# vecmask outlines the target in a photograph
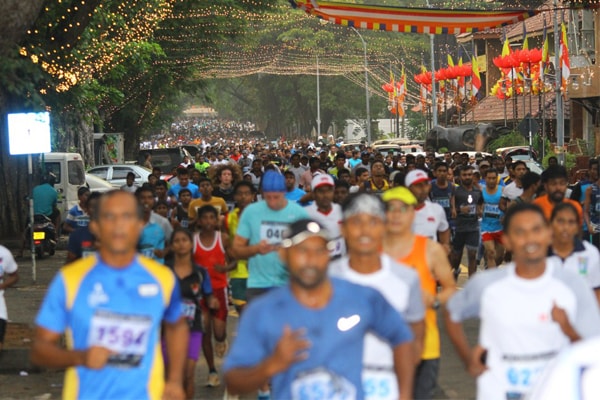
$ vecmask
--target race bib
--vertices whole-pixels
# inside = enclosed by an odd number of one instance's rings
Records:
[[[151,258],[155,258],[154,249],[152,246],[145,246],[141,248],[140,249],[140,254],[141,254],[146,257]]]
[[[284,233],[288,225],[287,223],[263,221],[260,227],[260,239],[265,240],[270,244],[279,244],[282,242]]]
[[[549,358],[554,354],[549,354],[538,357],[531,357],[521,360],[508,360],[503,362],[504,366],[507,388],[506,398],[515,400],[524,399],[531,389],[549,361]]]
[[[187,229],[189,226],[189,221],[188,219],[184,219],[180,221],[180,226],[183,228]]]
[[[88,339],[88,346],[99,346],[104,347],[116,353],[116,354],[109,356],[108,365],[127,368],[139,366],[144,355],[148,350],[148,343],[152,325],[152,319],[147,316],[129,315],[114,313],[110,311],[102,310],[97,310],[92,318]]]
[[[466,214],[471,215],[475,215],[476,213],[476,205],[472,204],[463,204],[462,208],[463,207],[467,207],[468,208],[468,212],[467,210]]]
[[[196,311],[196,307],[197,307],[195,302],[188,299],[184,299],[182,302],[183,311],[182,313],[185,318],[189,321],[193,321],[195,319]]]
[[[496,204],[484,204],[484,215],[488,217],[498,218],[499,217],[501,212],[498,205]]]
[[[600,201],[597,201],[594,208],[596,212],[600,212]]]
[[[380,370],[381,371],[365,369],[362,376],[363,382],[363,389],[366,400],[393,400],[399,397],[398,387],[396,377],[394,373],[390,371]]]
[[[292,399],[297,400],[320,400],[324,399],[337,400],[350,400],[356,398],[356,389],[354,385],[346,379],[331,372],[324,369],[316,369],[299,375],[291,384]]]
[[[85,258],[94,254],[95,254],[95,251],[92,249],[84,249],[86,250],[82,250],[82,258]]]
[[[438,204],[444,208],[450,208],[450,202],[449,198],[434,198],[434,202]]]

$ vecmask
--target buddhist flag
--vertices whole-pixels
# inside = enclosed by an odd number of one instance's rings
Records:
[[[405,71],[403,65],[399,84],[397,99],[398,103],[397,104],[397,108],[398,114],[400,117],[404,117],[405,113],[404,111],[404,107],[403,103],[405,99],[406,91],[406,76]]]
[[[568,80],[570,76],[570,62],[568,48],[568,40],[567,35],[566,26],[563,22],[561,25],[560,51],[559,56],[562,80],[561,85],[562,89],[565,90],[567,86]]]
[[[457,95],[460,99],[464,97],[465,95],[465,76],[459,76],[457,79],[458,92]],[[458,66],[462,68],[463,64],[462,57],[459,58]]]
[[[471,95],[472,99],[476,99],[478,93],[481,87],[481,80],[480,76],[478,63],[476,55],[472,55],[472,61],[471,66],[472,64],[471,86],[472,91]]]
[[[540,70],[540,79],[543,83],[544,79],[544,75],[548,72],[547,71],[549,60],[549,45],[547,31],[545,18],[544,20],[543,31],[543,35],[542,56]]]
[[[510,55],[511,51],[508,39],[507,39],[505,35],[503,47],[501,55],[504,56]]]
[[[452,57],[451,54],[449,54],[447,55],[448,59],[447,62],[449,67],[454,67],[455,65]]]
[[[524,50],[528,50],[529,48],[528,43],[528,39],[525,21],[522,22],[523,36],[522,49]]]

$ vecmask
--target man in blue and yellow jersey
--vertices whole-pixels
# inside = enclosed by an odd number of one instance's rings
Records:
[[[136,254],[137,243],[144,226],[142,211],[133,195],[123,191],[115,191],[102,195],[88,227],[101,244],[98,252],[94,255],[67,265],[60,270],[50,285],[36,320],[37,327],[31,357],[33,363],[42,366],[66,369],[63,398],[78,399],[181,399],[185,397],[182,381],[189,334],[187,325],[181,314],[182,304],[177,280],[169,269],[151,259]],[[160,344],[161,323],[163,323],[169,364],[166,374]],[[66,349],[59,344],[63,332],[66,337]]]

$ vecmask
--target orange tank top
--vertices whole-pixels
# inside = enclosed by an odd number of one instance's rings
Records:
[[[437,293],[437,283],[428,265],[426,253],[427,243],[428,237],[416,235],[412,250],[406,257],[397,259],[397,261],[410,267],[416,270],[420,279],[422,292],[423,291],[435,296]],[[424,345],[422,359],[426,360],[431,359],[435,359],[440,357],[440,339],[436,310],[427,307],[425,314],[425,332]]]
[[[212,245],[209,248],[204,246],[201,241],[198,233],[194,235],[194,261],[199,265],[206,268],[211,280],[211,285],[213,289],[221,289],[227,287],[227,278],[226,274],[215,270],[214,266],[219,264],[224,266],[226,262],[225,252],[221,237],[221,232],[217,231]]]

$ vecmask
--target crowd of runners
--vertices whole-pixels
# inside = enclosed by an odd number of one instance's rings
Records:
[[[182,163],[169,183],[160,179],[163,171],[155,167],[147,182],[100,195],[80,190],[80,204],[72,210],[79,222],[69,235],[68,263],[53,279],[39,313],[31,359],[38,365],[67,368],[64,390],[66,398],[194,398],[194,368],[202,355],[208,366],[207,387],[225,385],[227,398],[254,392],[259,399],[432,399],[436,390],[440,357],[453,349],[441,349],[439,324],[445,323],[451,341],[469,373],[477,380],[477,399],[549,399],[596,398],[600,392],[595,376],[599,362],[588,354],[600,344],[593,338],[600,334],[600,254],[597,249],[600,223],[600,186],[597,160],[590,161],[589,178],[568,189],[568,170],[554,162],[540,175],[528,171],[525,162],[464,154],[381,154],[368,146],[316,145],[306,142],[270,144],[231,139],[217,148],[207,147]],[[481,319],[478,343],[468,343],[462,323],[469,318]],[[227,317],[231,311],[241,315],[235,341],[227,337]],[[461,271],[469,279],[459,290],[456,283]],[[224,358],[223,371],[217,371],[215,357]],[[8,268],[4,286],[14,283]]]

